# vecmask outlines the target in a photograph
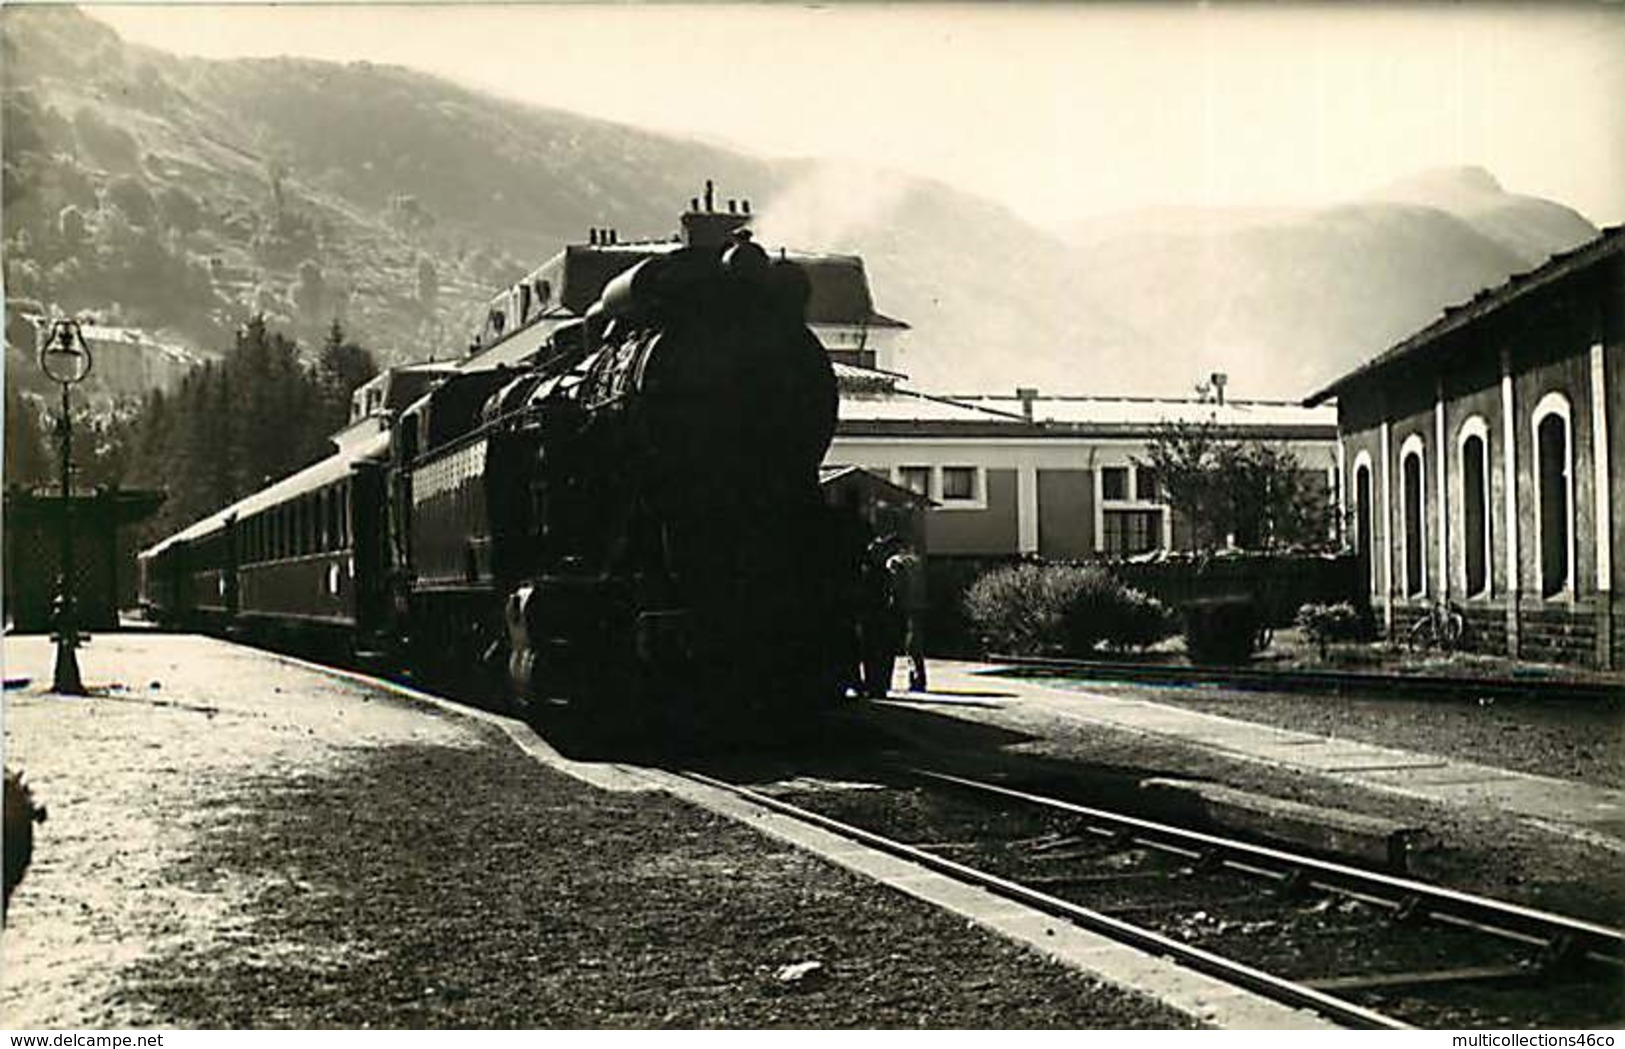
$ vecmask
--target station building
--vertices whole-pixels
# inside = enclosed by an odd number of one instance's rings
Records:
[[[1617,477],[1625,456],[1625,425],[1620,421],[1625,377],[1625,227],[1613,227],[1593,241],[1482,293],[1307,399],[1308,406],[1336,399],[1342,469],[1351,501],[1354,544],[1363,561],[1373,603],[1390,629],[1403,631],[1432,601],[1459,605],[1467,624],[1466,645],[1519,658],[1575,662],[1615,669],[1625,662],[1625,633],[1615,596],[1625,581],[1625,555],[1617,525],[1625,516],[1625,487]]]
[[[900,376],[837,366],[842,388],[837,435],[826,461],[835,465],[857,465],[933,500],[926,518],[927,549],[934,555],[1033,555],[1064,560],[1128,557],[1192,546],[1191,528],[1165,501],[1154,473],[1139,463],[1161,427],[1174,423],[1208,423],[1226,438],[1258,441],[1290,450],[1332,501],[1337,493],[1336,415],[1328,408],[1309,409],[1291,402],[1088,396],[1043,396],[1027,388],[1008,395],[934,396],[911,390]]]

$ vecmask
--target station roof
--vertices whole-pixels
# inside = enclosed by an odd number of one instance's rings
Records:
[[[610,281],[643,260],[677,251],[684,246],[679,240],[665,240],[602,244],[570,244],[521,281],[534,289],[546,288],[545,303],[526,324],[462,362],[465,370],[478,370],[502,364],[517,364],[536,352],[561,323],[585,315]],[[803,266],[812,287],[807,309],[807,324],[814,326],[866,327],[873,329],[907,329],[906,323],[876,311],[863,261],[861,256],[782,250],[771,253]]]
[[[836,372],[841,388],[838,434],[849,436],[868,435],[1057,438],[1084,436],[1146,436],[1168,423],[1211,423],[1234,435],[1276,439],[1333,439],[1336,433],[1336,412],[1332,407],[1310,409],[1290,401],[1228,400],[1224,403],[1172,398],[1081,396],[1037,396],[1025,399],[1014,394],[934,395],[906,388],[902,375],[837,363]]]
[[[1228,399],[1223,402],[1182,398],[1082,395],[1043,395],[1030,398],[1033,422],[1049,426],[1081,428],[1102,427],[1146,429],[1168,424],[1194,424],[1209,423],[1225,429],[1248,430],[1264,429],[1303,430],[1306,436],[1335,435],[1336,422],[1335,408],[1309,408],[1293,401]],[[1026,401],[1015,394],[956,395],[956,400],[1022,415]]]
[[[1317,405],[1337,395],[1353,382],[1384,372],[1399,362],[1416,360],[1432,352],[1446,337],[1515,302],[1574,274],[1625,254],[1625,224],[1604,229],[1597,238],[1575,249],[1554,255],[1535,269],[1515,275],[1499,286],[1482,290],[1470,300],[1447,307],[1440,317],[1369,361],[1306,398],[1305,405]]]

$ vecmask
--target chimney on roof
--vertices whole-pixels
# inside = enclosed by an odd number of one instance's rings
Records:
[[[742,200],[742,213],[747,216],[751,214],[751,206],[749,198]]]
[[[598,229],[594,227],[589,229],[589,245],[596,246],[598,243]]]
[[[1016,396],[1022,403],[1023,416],[1030,422],[1034,420],[1034,402],[1039,394],[1039,389],[1028,387],[1017,387]]]
[[[1216,401],[1219,406],[1223,406],[1225,402],[1225,388],[1229,379],[1226,373],[1215,372],[1210,375],[1210,383],[1215,393]]]
[[[612,245],[618,244],[618,231],[613,228],[608,229],[608,242]]]
[[[718,248],[728,244],[736,232],[746,226],[750,220],[749,212],[740,213],[737,199],[729,199],[727,213],[715,212],[714,183],[707,179],[703,201],[703,209],[696,207],[698,200],[691,200],[691,209],[681,217],[681,241],[688,247]]]

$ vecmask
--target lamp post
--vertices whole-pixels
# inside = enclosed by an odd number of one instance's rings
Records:
[[[39,353],[39,362],[46,376],[61,386],[61,404],[57,427],[61,448],[61,485],[62,509],[59,589],[57,597],[56,654],[52,691],[62,695],[86,695],[76,658],[76,649],[80,641],[75,618],[75,576],[72,532],[71,441],[70,387],[82,381],[90,373],[92,358],[77,321],[70,318],[61,318],[54,321]]]

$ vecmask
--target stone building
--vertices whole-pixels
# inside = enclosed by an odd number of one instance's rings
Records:
[[[1625,227],[1614,227],[1598,238],[1445,312],[1437,321],[1308,398],[1309,406],[1337,398],[1341,466],[1351,501],[1354,545],[1365,561],[1372,603],[1391,631],[1404,632],[1431,602],[1449,602],[1463,611],[1469,647],[1523,657],[1618,667],[1625,658],[1625,633],[1614,598],[1625,578],[1625,555],[1616,525],[1625,513],[1617,469],[1625,460],[1625,433],[1620,421],[1625,364]]]

